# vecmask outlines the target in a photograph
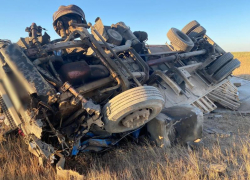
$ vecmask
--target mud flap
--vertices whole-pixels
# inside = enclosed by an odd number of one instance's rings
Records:
[[[170,146],[176,143],[179,143],[184,145],[189,143],[198,141],[202,138],[203,120],[203,114],[201,110],[197,108],[190,105],[183,105],[179,106],[176,106],[164,109],[162,111],[159,115],[148,123],[147,124],[147,130],[149,134],[151,140],[155,142],[157,146],[162,147],[172,147]]]

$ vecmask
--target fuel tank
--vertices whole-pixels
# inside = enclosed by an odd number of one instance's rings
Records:
[[[60,75],[63,81],[67,81],[71,84],[74,85],[78,85],[83,83],[89,80],[91,75],[91,70],[88,64],[84,61],[79,61],[77,62],[73,62],[62,65],[59,71],[60,73]]]

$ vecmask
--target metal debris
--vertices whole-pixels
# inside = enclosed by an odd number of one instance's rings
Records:
[[[240,103],[238,91],[237,89],[231,82],[227,82],[216,89],[210,93],[209,93],[208,97],[213,101],[218,103],[223,106],[232,110],[236,110],[240,107]]]
[[[225,132],[225,131],[214,128],[208,128],[204,129],[204,131],[210,134],[215,134],[222,138],[231,137],[233,135],[232,132]]]
[[[235,59],[231,59],[230,68],[222,63],[218,63],[226,53],[222,48],[206,35],[205,29],[200,33],[196,32],[190,25],[186,25],[182,31],[172,27],[167,35],[170,40],[170,44],[155,46],[146,44],[148,36],[146,32],[140,31],[133,32],[123,21],[110,25],[104,25],[100,17],[97,18],[95,24],[87,23],[84,12],[76,4],[68,6],[60,6],[53,16],[53,26],[60,38],[50,41],[50,37],[46,32],[42,33],[45,29],[35,23],[25,29],[29,37],[21,38],[16,44],[6,40],[0,40],[0,101],[1,109],[0,123],[3,122],[13,130],[17,130],[29,146],[29,150],[35,155],[39,157],[41,162],[46,159],[57,166],[58,174],[69,179],[78,179],[84,177],[72,171],[64,170],[65,156],[74,156],[79,153],[91,151],[98,152],[108,150],[130,134],[138,141],[138,136],[151,134],[151,138],[161,147],[167,147],[177,142],[182,144],[195,143],[202,138],[203,113],[209,113],[217,108],[213,101],[218,102],[230,108],[238,109],[239,101],[236,88],[229,81],[229,75],[241,64]],[[220,64],[220,69],[216,71],[212,70],[215,64]],[[87,31],[91,28],[91,34]]]

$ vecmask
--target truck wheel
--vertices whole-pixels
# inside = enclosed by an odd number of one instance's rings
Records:
[[[172,28],[168,31],[167,36],[168,38],[171,42],[173,46],[176,50],[185,51],[183,52],[188,52],[193,48],[194,44],[192,40],[185,34],[181,31],[175,28]]]
[[[230,53],[225,53],[216,60],[209,66],[207,71],[210,75],[215,73],[218,70],[224,65],[228,62],[233,59],[233,55]]]
[[[225,65],[213,75],[213,78],[218,81],[220,81],[224,79],[231,74],[233,70],[234,70],[240,66],[240,61],[238,59],[234,59],[232,60]]]
[[[200,26],[197,27],[188,34],[189,37],[192,38],[203,37],[206,33],[206,29],[204,27]]]
[[[122,41],[122,37],[119,32],[116,31],[112,29],[108,29],[107,32],[109,38],[108,38],[107,42],[108,42],[115,45],[119,46],[120,45]]]
[[[17,125],[13,119],[8,109],[8,108],[5,103],[1,95],[0,96],[0,108],[2,112],[1,112],[5,119],[4,122],[7,126],[11,128],[11,130],[13,130],[17,129]]]
[[[156,117],[161,111],[164,105],[164,100],[159,90],[152,86],[141,86],[139,87],[133,88],[124,92],[123,92],[112,99],[105,105],[102,111],[104,116],[103,120],[105,125],[104,126],[107,132],[114,133],[119,133],[135,129],[145,124],[149,121]]]
[[[195,20],[193,21],[192,21],[185,26],[182,30],[182,32],[188,35],[190,32],[199,26],[201,25]]]

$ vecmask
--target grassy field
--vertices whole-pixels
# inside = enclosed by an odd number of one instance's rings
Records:
[[[211,148],[202,148],[191,152],[183,147],[175,147],[171,149],[163,150],[150,145],[139,146],[130,144],[128,147],[114,150],[109,152],[101,157],[92,154],[82,155],[70,163],[75,163],[74,168],[85,175],[86,179],[160,179],[242,179],[250,179],[250,154],[249,156],[250,146],[249,141],[240,140],[240,143],[231,142],[226,150],[222,150],[219,138]],[[55,179],[55,171],[51,166],[39,167],[38,164],[38,160],[32,156],[27,151],[25,145],[24,146],[19,139],[18,141],[1,147],[0,165],[1,163],[0,178],[3,179]],[[222,166],[223,170],[219,173],[215,166]]]
[[[233,75],[238,76],[245,78],[246,78],[250,79],[250,52],[234,52],[233,54],[235,58],[239,59],[241,61],[241,65],[240,68],[236,69],[233,73]]]
[[[68,157],[66,168],[75,170],[84,175],[84,179],[98,180],[105,179],[170,179],[250,179],[250,123],[250,116],[244,115],[238,115],[233,112],[230,114],[225,114],[222,118],[217,118],[212,114],[205,116],[204,125],[204,130],[211,127],[219,129],[221,133],[210,134],[205,131],[203,141],[198,148],[191,150],[185,147],[177,146],[167,149],[158,148],[144,140],[140,145],[132,142],[127,142],[121,147],[113,149],[103,154],[95,154],[91,153],[81,154],[73,159]],[[0,137],[0,165],[0,179],[56,179],[55,169],[48,164],[43,167],[38,166],[38,159],[29,153],[26,146],[20,138],[16,138],[12,140],[3,141]],[[241,67],[233,72],[234,75],[241,76],[246,78],[250,76],[250,52],[244,53],[233,53],[235,57],[239,59],[242,63]]]
[[[98,180],[121,179],[127,180],[142,179],[150,180],[181,179],[250,179],[250,133],[249,131],[250,127],[249,116],[237,116],[233,114],[223,116],[223,118],[217,118],[205,117],[204,129],[218,126],[222,131],[223,129],[220,124],[226,125],[223,133],[211,134],[204,132],[203,137],[203,141],[200,146],[194,150],[190,150],[185,147],[177,146],[166,149],[158,148],[146,141],[142,143],[138,144],[130,142],[124,142],[123,147],[115,148],[103,154],[86,153],[80,155],[73,159],[69,158],[67,160],[66,169],[72,169],[77,171],[84,175],[84,179]],[[48,164],[41,168],[38,164],[38,159],[33,156],[29,153],[25,144],[18,137],[12,141],[8,140],[7,142],[0,144],[0,179],[55,179],[56,177],[56,171]],[[226,135],[229,130],[231,135]],[[231,124],[238,123],[235,125]]]

